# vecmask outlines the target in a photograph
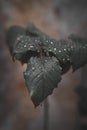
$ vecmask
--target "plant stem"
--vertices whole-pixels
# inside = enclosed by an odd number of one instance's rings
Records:
[[[44,119],[43,130],[48,130],[49,128],[49,103],[47,98],[44,102]]]

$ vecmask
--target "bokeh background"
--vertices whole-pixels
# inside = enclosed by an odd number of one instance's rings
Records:
[[[17,61],[13,63],[6,44],[6,32],[9,27],[13,25],[20,25],[24,27],[28,25],[31,22],[35,24],[39,28],[46,33],[54,38],[58,39],[65,38],[72,33],[87,37],[87,0],[0,0],[0,130],[43,130],[44,105],[43,104],[36,108],[34,106],[30,99],[29,93],[28,93],[23,76],[23,72],[27,66],[21,66],[21,64]],[[49,130],[87,130],[87,119],[86,115],[87,109],[87,101],[83,103],[86,99],[87,91],[86,86],[87,88],[87,68],[86,66],[81,69],[77,70],[74,74],[71,69],[67,74],[62,76],[62,80],[57,89],[55,89],[52,95],[48,97],[49,107]],[[85,91],[85,97],[83,96]]]

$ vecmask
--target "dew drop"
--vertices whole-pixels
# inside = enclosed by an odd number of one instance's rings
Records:
[[[53,42],[50,43],[53,44]]]
[[[73,46],[70,47],[73,49]]]
[[[58,51],[61,52],[61,50]]]
[[[26,47],[26,45],[23,46]]]
[[[54,48],[54,51],[56,51],[56,48]]]
[[[37,50],[38,54],[40,51],[41,50]]]
[[[50,48],[49,51],[52,51]]]
[[[20,37],[18,37],[17,39],[19,42],[20,38]]]
[[[44,61],[47,62],[47,60]]]
[[[33,46],[30,46],[30,48],[33,48]]]
[[[66,48],[64,48],[64,51],[66,51]]]
[[[36,68],[32,67],[32,71],[33,70]]]
[[[21,35],[20,38],[23,38],[23,35]]]
[[[62,60],[65,61],[65,59]]]

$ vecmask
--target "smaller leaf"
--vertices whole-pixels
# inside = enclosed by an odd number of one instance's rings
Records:
[[[86,44],[82,44],[81,46],[80,42],[75,48],[73,52],[70,57],[72,66],[74,71],[79,68],[83,66],[87,63],[87,45]]]
[[[58,82],[60,82],[61,78],[61,66],[60,68],[58,60],[54,57],[42,57],[42,60],[41,58],[33,57],[32,57],[29,62],[27,68],[26,72],[24,74],[25,81],[30,93],[31,98],[33,102],[36,106],[40,104],[49,94],[51,94],[54,88],[57,87]]]
[[[13,55],[13,51],[15,43],[16,38],[17,40],[18,35],[25,35],[26,33],[25,34],[25,29],[23,27],[14,25],[15,26],[12,26],[8,29],[6,37],[7,44],[10,51],[11,55]]]
[[[80,37],[76,35],[73,34],[68,37],[72,42],[73,40],[72,48],[73,46],[73,50],[70,56],[72,67],[74,71],[79,68],[83,66],[87,63],[87,39],[82,37]]]
[[[48,35],[41,31],[32,23],[31,23],[27,26],[26,30],[26,34],[31,37],[38,37],[42,39],[47,39],[45,38],[50,37]]]
[[[87,39],[83,37],[77,36],[79,35],[72,34],[67,38],[69,39],[76,43],[87,43]]]

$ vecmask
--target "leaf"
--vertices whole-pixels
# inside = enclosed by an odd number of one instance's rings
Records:
[[[72,65],[73,71],[74,71],[79,68],[86,64],[87,62],[87,40],[86,38],[82,38],[75,35],[71,35],[68,40],[59,40],[59,41],[52,39],[46,40],[45,45],[48,51],[54,54],[55,56],[59,61],[60,65],[62,68],[62,74],[68,71],[71,65]]]
[[[31,56],[38,56],[40,52],[40,46],[41,42],[40,38],[32,38],[28,36],[22,35],[21,35],[17,37],[15,46],[14,47],[13,56],[18,60],[22,61],[26,63],[27,61],[28,60],[29,60]]]
[[[26,30],[26,34],[31,37],[39,37],[43,39],[46,39],[48,36],[49,38],[49,36],[45,34],[45,33],[41,31],[32,23],[31,23],[27,26]]]
[[[82,38],[76,35],[71,35],[67,38],[69,39],[61,40],[56,40],[49,37],[49,36],[42,32],[32,24],[29,24],[29,25],[26,29],[22,28],[19,26],[10,28],[7,34],[7,43],[8,45],[12,56],[23,63],[28,63],[27,69],[25,73],[24,71],[24,75],[25,81],[31,96],[31,98],[33,102],[36,106],[40,104],[49,94],[51,94],[54,88],[57,87],[57,83],[59,83],[61,79],[61,75],[69,70],[69,69],[71,65],[74,71],[87,63],[87,40],[86,38]]]
[[[79,68],[83,66],[87,63],[87,44],[81,43],[83,44],[78,43],[75,47],[73,51],[73,52],[70,57],[72,66],[74,71]]]
[[[19,34],[20,35],[25,35],[25,29],[23,27],[14,25],[15,26],[10,27],[7,32],[6,39],[9,50],[11,54],[12,55],[13,55],[13,51],[15,43],[15,41]]]
[[[87,63],[87,39],[82,37],[80,37],[76,35],[73,34],[68,37],[72,42],[73,40],[73,51],[70,56],[72,67],[74,71],[79,68],[83,66]]]
[[[87,43],[87,38],[78,36],[79,35],[72,34],[67,38],[69,39],[76,43]]]
[[[62,73],[64,73],[68,71],[70,67],[70,57],[69,57],[72,50],[71,46],[71,42],[68,40],[58,40],[58,41],[54,39],[48,39],[44,41],[45,48],[49,53],[50,54],[56,57],[59,61],[60,65],[62,68]]]
[[[29,61],[26,72],[24,72],[24,76],[26,84],[29,90],[30,94],[32,100],[35,105],[36,106],[40,104],[49,94],[51,94],[54,88],[58,86],[56,85],[60,82],[61,78],[61,66],[60,68],[58,60],[54,57],[42,57],[42,59],[38,57],[39,58],[35,57],[33,57],[30,59],[30,63]]]

